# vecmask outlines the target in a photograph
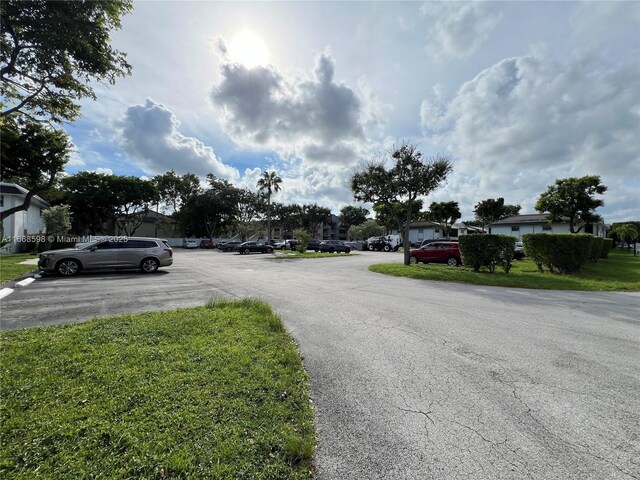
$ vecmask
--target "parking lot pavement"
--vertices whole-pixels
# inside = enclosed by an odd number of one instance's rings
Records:
[[[474,479],[638,479],[640,424],[640,348],[639,295],[589,292],[554,292],[449,284],[383,276],[367,271],[367,264],[401,259],[401,254],[370,252],[330,259],[280,260],[270,255],[233,255],[212,251],[177,251],[174,265],[152,276],[135,272],[81,275],[70,279],[54,277],[42,278],[2,299],[2,329],[78,321],[97,316],[200,305],[211,298],[257,296],[272,304],[298,343],[311,379],[319,439],[316,461],[318,479],[446,479],[464,477]]]

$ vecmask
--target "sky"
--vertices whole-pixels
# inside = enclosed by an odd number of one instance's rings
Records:
[[[319,203],[337,213],[342,206],[355,204],[348,179],[356,167],[404,142],[416,143],[426,159],[442,155],[452,158],[453,171],[436,191],[425,198],[425,206],[434,201],[458,201],[464,220],[473,218],[474,204],[488,198],[504,197],[506,203],[522,205],[521,213],[533,213],[537,197],[559,178],[598,174],[608,188],[599,211],[607,223],[640,219],[640,2],[280,2],[148,1],[134,3],[134,10],[113,33],[113,47],[125,52],[134,72],[113,85],[95,84],[96,101],[82,101],[82,118],[66,128],[76,148],[66,172],[91,171],[148,177],[173,169],[180,174],[191,172],[204,178],[208,172],[253,190],[263,170],[275,170],[284,182],[273,200],[285,203]]]

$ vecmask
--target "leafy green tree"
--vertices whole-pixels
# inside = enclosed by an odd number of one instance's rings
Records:
[[[604,205],[604,200],[595,198],[595,195],[602,195],[607,191],[607,187],[601,183],[600,175],[589,175],[582,177],[574,177],[556,180],[554,185],[548,186],[547,191],[541,194],[535,205],[536,211],[549,213],[548,221],[557,221],[568,219],[571,233],[579,233],[586,224],[601,221],[601,217],[595,213],[595,209]]]
[[[407,207],[407,203],[395,201],[390,204],[379,203],[373,204],[373,209],[376,213],[376,220],[379,224],[384,226],[388,231],[395,227],[400,231],[403,224],[397,222],[399,221],[403,221]],[[416,199],[411,206],[411,218],[420,218],[420,212],[423,207],[423,199]]]
[[[144,220],[151,208],[151,204],[157,199],[158,193],[154,183],[150,181],[131,176],[126,176],[108,175],[107,180],[110,189],[117,194],[116,208],[113,217],[115,223],[118,227],[119,231],[123,233],[127,236],[133,236]]]
[[[290,235],[289,239],[294,237],[294,230],[295,230],[303,226],[304,222],[303,223],[304,210],[302,206],[298,204],[283,205],[281,204],[274,204],[274,213],[279,219],[279,224],[284,238],[286,238]]]
[[[365,222],[369,213],[369,212],[366,208],[348,205],[344,207],[340,210],[339,221],[342,226],[347,229],[354,225],[359,225]]]
[[[432,202],[428,210],[425,215],[428,220],[440,224],[443,230],[444,237],[448,237],[452,225],[462,216],[459,207],[458,202],[452,201],[448,202]]]
[[[639,230],[637,226],[631,223],[626,223],[622,224],[614,224],[609,232],[609,237],[617,237],[623,242],[627,243],[627,251],[630,251],[630,246],[632,242],[635,244],[639,237]],[[635,254],[635,247],[634,249],[634,256]]]
[[[74,120],[80,113],[79,100],[87,97],[96,99],[91,83],[100,82],[115,83],[116,78],[130,74],[131,66],[125,61],[125,54],[112,48],[110,31],[121,27],[121,17],[132,10],[132,2],[128,0],[74,1],[37,1],[3,0],[1,10],[2,33],[0,47],[0,93],[3,99],[2,117],[15,114],[57,122]]]
[[[239,189],[226,180],[221,180],[210,174],[208,178],[210,187],[202,192],[189,198],[187,202],[183,207],[179,216],[185,235],[208,236],[212,241],[214,236],[228,230],[232,229],[235,225],[238,215]]]
[[[159,197],[159,201],[173,212],[177,212],[184,203],[192,196],[200,192],[201,190],[199,177],[192,173],[187,173],[183,175],[177,175],[175,171],[171,170],[161,175],[156,175],[152,180],[158,192]]]
[[[268,236],[267,240],[271,241],[271,197],[273,193],[281,190],[282,179],[273,171],[264,171],[261,178],[258,180],[257,185],[259,191],[265,195],[267,199],[267,226]]]
[[[371,237],[384,235],[384,227],[380,225],[374,220],[368,220],[359,225],[353,225],[349,228],[348,233],[350,240],[365,240]]]
[[[505,200],[501,197],[494,199],[487,199],[479,202],[475,205],[474,212],[478,223],[484,230],[486,226],[496,221],[513,216],[518,215],[521,209],[520,205],[505,205]]]
[[[413,216],[413,205],[419,197],[427,195],[437,188],[452,170],[451,159],[439,157],[425,161],[415,145],[411,144],[403,144],[389,153],[394,164],[390,169],[386,170],[384,159],[367,163],[354,173],[351,178],[351,187],[354,197],[358,201],[386,205],[393,215],[397,224],[402,225],[401,229],[404,243],[404,261],[405,265],[410,265],[410,252],[409,229]],[[404,212],[393,209],[396,202],[405,205]]]
[[[72,224],[78,233],[88,233],[92,234],[105,233],[104,224],[111,219],[123,234],[130,236],[134,235],[148,213],[151,205],[157,197],[157,191],[153,182],[136,177],[99,174],[92,172],[80,172],[62,179],[62,190],[64,194],[64,202],[69,205],[72,216]]]
[[[70,206],[73,231],[79,234],[104,234],[104,224],[112,218],[117,209],[118,203],[117,192],[112,190],[108,175],[91,172],[80,172],[61,179],[61,191],[63,195],[62,201]]]
[[[318,204],[303,205],[303,223],[313,238],[319,238],[318,232],[323,223],[329,222],[331,219],[331,212],[328,208],[319,206]]]
[[[57,236],[67,234],[71,228],[71,222],[70,205],[56,205],[48,208],[42,212],[42,218],[46,228],[46,233]]]
[[[14,182],[29,190],[21,204],[1,212],[1,221],[19,211],[27,210],[34,196],[50,189],[55,185],[69,158],[72,145],[68,135],[63,131],[53,129],[47,125],[26,119],[20,119],[13,116],[3,119],[1,128],[2,138],[0,145],[0,177],[3,181]]]
[[[247,189],[237,189],[237,202],[236,227],[240,235],[243,242],[250,236],[260,232],[261,227],[258,221],[260,217],[266,209],[266,205],[262,196]]]

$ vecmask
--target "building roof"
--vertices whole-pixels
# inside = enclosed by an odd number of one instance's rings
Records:
[[[512,225],[535,224],[548,224],[549,222],[547,218],[549,214],[545,213],[540,214],[525,214],[513,216],[491,223],[490,226],[497,225]],[[569,219],[563,218],[563,222]]]
[[[0,193],[4,195],[14,195],[25,196],[28,194],[28,190],[21,186],[14,183],[0,182]],[[48,207],[50,204],[40,197],[36,195],[32,196],[32,201],[34,201],[42,206]]]

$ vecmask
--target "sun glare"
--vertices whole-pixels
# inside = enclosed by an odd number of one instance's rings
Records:
[[[257,36],[251,32],[245,31],[236,35],[229,45],[229,56],[232,61],[237,62],[248,68],[252,68],[261,65],[266,65],[268,61],[269,55],[266,47],[263,41]]]

